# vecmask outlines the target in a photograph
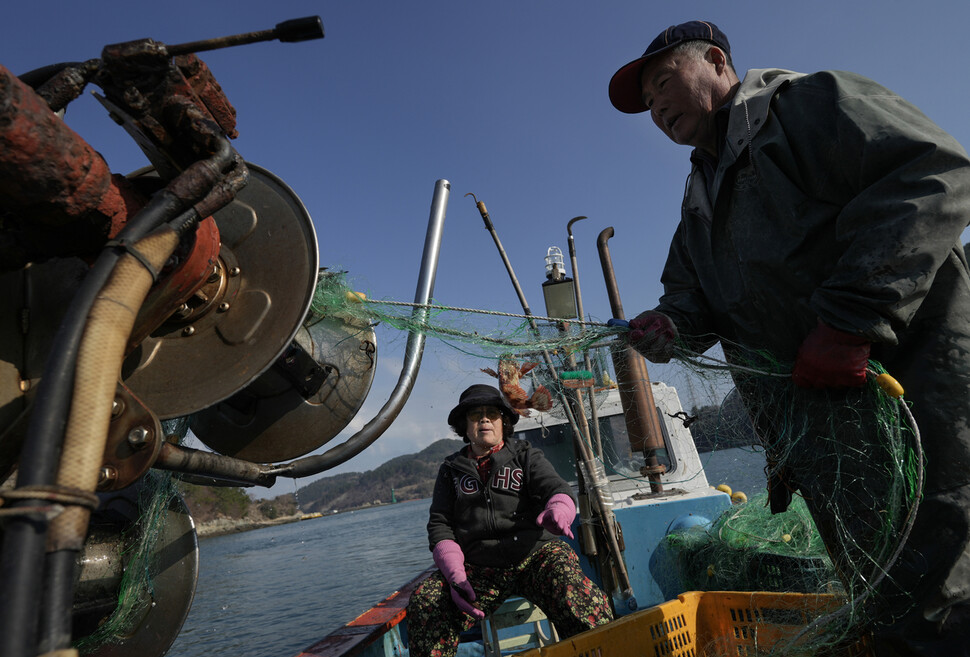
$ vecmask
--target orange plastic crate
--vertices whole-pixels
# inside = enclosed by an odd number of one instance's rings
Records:
[[[524,657],[749,657],[770,654],[773,648],[784,646],[814,619],[838,608],[841,601],[832,595],[813,594],[753,592],[688,592],[660,605],[637,612],[552,645],[520,653]],[[870,654],[866,641],[862,640],[837,654],[846,657],[866,657]],[[808,649],[798,650],[799,643],[810,642],[811,638],[803,638],[782,655],[805,657],[815,654]]]

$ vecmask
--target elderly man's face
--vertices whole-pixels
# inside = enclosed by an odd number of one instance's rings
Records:
[[[722,73],[724,66],[718,66],[718,59],[724,55],[718,49],[712,48],[703,60],[686,53],[666,53],[647,63],[641,73],[641,86],[644,101],[656,125],[675,143],[692,146],[717,153],[714,113],[726,100],[726,93],[730,88],[729,82]]]

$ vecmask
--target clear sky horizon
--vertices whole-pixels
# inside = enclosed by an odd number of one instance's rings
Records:
[[[692,19],[712,20],[728,35],[739,74],[751,68],[776,67],[808,72],[826,69],[850,70],[871,77],[915,104],[965,146],[970,145],[970,82],[961,57],[970,10],[966,2],[833,1],[798,3],[758,0],[681,2],[535,0],[531,2],[357,1],[114,2],[11,3],[0,27],[0,63],[18,74],[49,64],[99,57],[103,45],[149,37],[168,45],[265,29],[288,19],[319,14],[327,34],[323,40],[295,44],[262,43],[201,54],[238,112],[237,150],[248,160],[275,173],[301,197],[314,221],[322,266],[347,270],[354,286],[371,297],[412,301],[435,180],[448,179],[452,185],[434,297],[441,304],[516,313],[522,312],[501,260],[468,192],[485,202],[534,313],[542,316],[543,257],[553,244],[567,253],[567,222],[580,214],[589,218],[573,225],[586,315],[600,322],[611,316],[595,244],[601,229],[615,227],[610,249],[626,316],[654,306],[661,291],[659,278],[678,217],[690,150],[669,142],[644,115],[623,115],[610,106],[606,85],[617,68],[636,57],[666,26]],[[444,419],[464,386],[495,381],[478,370],[488,364],[430,338],[413,394],[397,421],[369,450],[324,475],[373,469],[393,456],[414,452],[450,434]],[[94,100],[86,96],[69,106],[65,121],[102,153],[113,171],[126,174],[147,164],[143,155]],[[381,409],[398,377],[406,335],[380,327],[377,378],[360,414],[323,451],[352,435]],[[293,492],[294,484],[283,479],[270,490],[252,489],[260,497]]]

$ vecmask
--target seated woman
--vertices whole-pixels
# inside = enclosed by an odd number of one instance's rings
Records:
[[[460,633],[499,607],[509,596],[519,595],[541,608],[564,638],[613,620],[609,600],[582,571],[576,553],[556,535],[573,537],[570,527],[577,511],[569,487],[539,450],[520,440],[510,440],[518,416],[494,387],[475,384],[464,391],[447,419],[453,430],[469,444],[444,460],[435,485],[428,524],[429,541],[438,570],[413,592],[407,609],[410,657],[449,657],[456,654]]]

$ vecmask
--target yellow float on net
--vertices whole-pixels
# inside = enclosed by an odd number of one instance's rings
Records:
[[[723,492],[730,496],[731,494],[732,496],[732,489],[726,484],[721,484],[715,487],[715,489],[719,491]]]
[[[903,396],[904,390],[897,380],[887,373],[881,373],[876,378],[877,384],[889,395],[894,398],[898,398]]]
[[[747,503],[748,499],[745,493],[741,491],[735,491],[731,496],[732,503],[736,504],[740,504]]]

